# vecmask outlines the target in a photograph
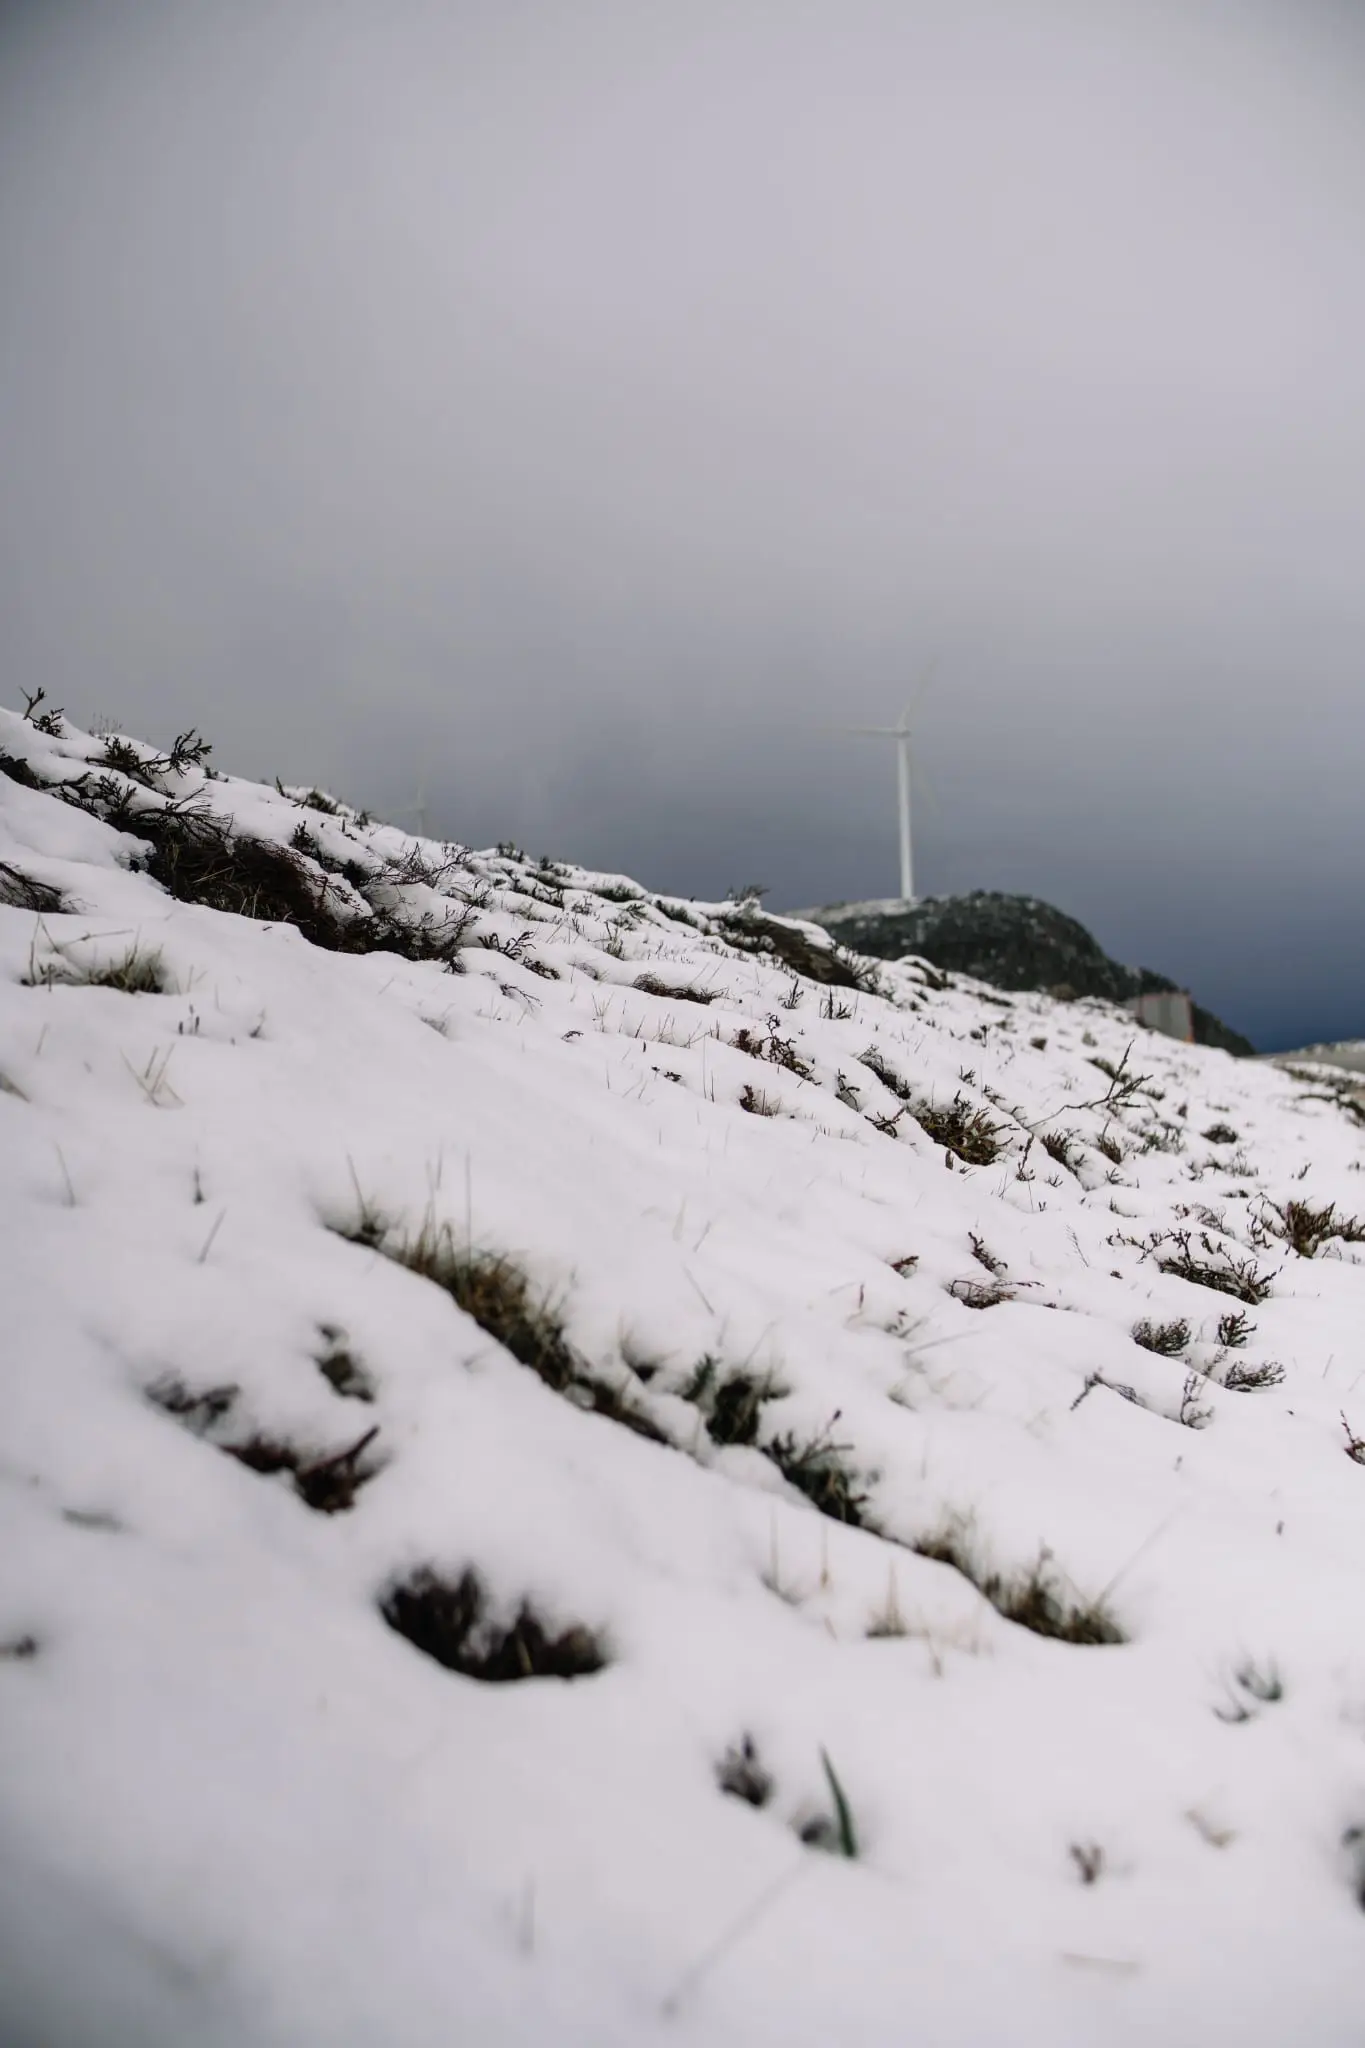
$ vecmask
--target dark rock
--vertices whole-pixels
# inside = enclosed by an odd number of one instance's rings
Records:
[[[1003,989],[1044,991],[1064,999],[1099,997],[1121,1004],[1136,995],[1175,988],[1178,984],[1147,968],[1131,968],[1108,957],[1086,927],[1053,906],[1033,897],[978,890],[966,895],[924,899],[912,905],[889,903],[836,905],[804,914],[852,952],[890,960],[916,954],[943,970],[967,975]],[[1197,1004],[1192,1005],[1196,1041],[1246,1056],[1255,1052],[1251,1042]]]

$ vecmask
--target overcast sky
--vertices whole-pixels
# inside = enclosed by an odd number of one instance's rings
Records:
[[[892,720],[932,661],[918,722],[917,881],[926,894],[982,886],[1040,893],[1088,923],[1113,954],[1167,971],[1266,1047],[1365,1032],[1365,9],[1355,0],[656,0],[369,0],[0,0],[0,700],[42,683],[55,701],[162,741],[193,722],[233,771],[322,780],[383,812],[426,790],[434,828],[477,844],[505,838],[698,896],[761,881],[778,908],[896,891],[893,750],[840,728]]]

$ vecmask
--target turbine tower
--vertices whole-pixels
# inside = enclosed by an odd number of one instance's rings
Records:
[[[426,794],[426,778],[425,769],[421,768],[418,772],[415,801],[397,810],[394,815],[399,818],[414,818],[416,822],[416,835],[423,838],[427,836],[428,805]]]
[[[891,737],[897,741],[901,901],[914,903],[912,848],[910,809],[910,708],[907,704],[897,725],[889,727],[851,728],[850,731],[865,736]]]

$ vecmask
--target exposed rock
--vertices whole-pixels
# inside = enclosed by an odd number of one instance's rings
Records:
[[[1085,926],[1053,906],[1034,897],[979,890],[966,895],[927,898],[909,906],[895,899],[834,905],[801,914],[854,952],[890,960],[915,954],[948,971],[962,973],[1006,990],[1034,989],[1069,998],[1095,996],[1121,1003],[1136,995],[1177,987],[1169,978],[1145,968],[1131,968],[1108,957]],[[1255,1052],[1249,1040],[1194,1003],[1195,1040],[1244,1056]]]

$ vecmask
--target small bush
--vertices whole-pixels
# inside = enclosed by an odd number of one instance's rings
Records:
[[[146,1394],[153,1404],[180,1421],[195,1434],[206,1435],[229,1414],[240,1395],[240,1387],[231,1383],[222,1384],[197,1393],[192,1391],[176,1375],[166,1375],[146,1388]]]
[[[360,910],[351,897],[331,884],[319,866],[296,850],[234,830],[230,822],[206,812],[194,800],[135,804],[129,783],[107,775],[96,780],[87,774],[61,787],[64,799],[149,844],[144,868],[175,899],[262,921],[295,925],[310,942],[330,950],[351,953],[386,951],[414,960],[433,960],[458,971],[460,947],[468,941],[469,911],[438,921],[429,916],[413,921],[367,904]],[[359,869],[361,894],[370,878]]]
[[[261,921],[294,924],[314,943],[335,951],[362,950],[363,942],[354,913],[297,852],[235,831],[218,819],[188,811],[169,809],[138,814],[132,829],[152,843],[146,869],[174,898]]]
[[[136,944],[126,954],[99,964],[83,965],[59,954],[35,969],[30,985],[105,987],[129,994],[161,994],[173,992],[173,986],[158,952],[143,953]]]
[[[429,1217],[415,1235],[380,1245],[386,1256],[443,1289],[480,1327],[555,1390],[562,1391],[577,1377],[578,1362],[565,1337],[561,1316],[543,1299],[534,1299],[527,1276],[510,1257],[459,1246],[449,1224],[438,1224]]]
[[[1188,1346],[1191,1336],[1191,1325],[1182,1318],[1161,1325],[1145,1319],[1133,1326],[1132,1336],[1135,1343],[1154,1354],[1165,1357],[1178,1357]]]
[[[152,994],[173,992],[174,986],[166,972],[160,955],[154,952],[142,954],[135,945],[127,955],[81,977],[89,985],[113,988],[129,994]]]
[[[1131,1043],[1117,1065],[1101,1055],[1089,1055],[1089,1063],[1096,1068],[1106,1077],[1110,1084],[1104,1096],[1094,1103],[1086,1106],[1115,1110],[1131,1106],[1139,1093],[1145,1093],[1154,1100],[1162,1099],[1161,1092],[1151,1086],[1152,1077],[1134,1072],[1127,1065],[1132,1048]]]
[[[40,686],[32,695],[25,691],[26,704],[23,717],[34,729],[47,736],[62,737],[64,714],[62,707],[56,707],[40,712],[38,708],[46,699],[46,690]]]
[[[1285,1697],[1285,1688],[1280,1672],[1272,1659],[1263,1668],[1250,1659],[1239,1666],[1234,1675],[1239,1686],[1260,1704],[1278,1703]]]
[[[956,1299],[971,1309],[983,1310],[1014,1300],[1014,1291],[1011,1285],[999,1279],[987,1282],[970,1279],[960,1279],[952,1282],[948,1291]]]
[[[1042,1636],[1075,1644],[1108,1645],[1125,1641],[1124,1634],[1101,1601],[1088,1602],[1070,1596],[1050,1570],[1045,1552],[1036,1565],[1013,1580],[981,1587],[1003,1617]]]
[[[1144,1257],[1154,1257],[1159,1269],[1166,1274],[1224,1294],[1254,1306],[1264,1301],[1271,1292],[1273,1277],[1260,1270],[1251,1258],[1239,1258],[1224,1246],[1216,1244],[1205,1231],[1200,1233],[1197,1253],[1189,1230],[1157,1231],[1144,1241],[1122,1240],[1137,1243]]]
[[[767,1035],[742,1026],[731,1042],[734,1047],[752,1057],[778,1066],[804,1080],[811,1078],[811,1067],[796,1053],[794,1041],[782,1038],[772,1029]],[[775,1017],[770,1023],[777,1023]]]
[[[742,1370],[725,1374],[716,1358],[708,1354],[701,1359],[680,1392],[682,1398],[696,1405],[702,1413],[709,1436],[719,1445],[751,1445],[756,1442],[763,1403],[784,1397],[786,1389],[775,1384],[770,1375],[759,1376]]]
[[[765,1117],[772,1117],[780,1114],[780,1102],[773,1098],[769,1098],[764,1091],[755,1089],[752,1085],[746,1083],[742,1089],[739,1098],[739,1105],[741,1109],[753,1114]]]
[[[747,1732],[726,1753],[717,1768],[717,1781],[722,1791],[756,1808],[763,1808],[772,1796],[774,1781],[761,1762],[753,1739]]]
[[[701,929],[702,921],[693,910],[681,901],[661,898],[657,900],[657,907],[661,913],[672,921],[683,924],[694,929]]]
[[[289,843],[292,850],[301,854],[319,865],[323,865],[323,850],[320,842],[304,821],[300,820],[291,834]],[[334,872],[340,872],[340,864],[329,864]]]
[[[633,984],[636,989],[653,996],[673,1000],[709,1005],[717,1000],[723,993],[720,989],[689,985],[673,987],[655,974],[647,972],[636,977]]]
[[[630,1400],[626,1392],[595,1376],[567,1342],[561,1315],[546,1299],[533,1296],[528,1278],[510,1257],[459,1245],[449,1223],[438,1223],[429,1215],[415,1235],[395,1236],[363,1209],[356,1228],[339,1233],[362,1242],[440,1288],[491,1337],[553,1389],[587,1411],[601,1414],[651,1441],[666,1442],[665,1436]]]
[[[1200,1404],[1200,1396],[1209,1382],[1192,1366],[1187,1372],[1184,1380],[1176,1419],[1181,1425],[1195,1430],[1202,1429],[1212,1416],[1212,1408]]]
[[[1212,1144],[1224,1145],[1239,1143],[1239,1133],[1229,1125],[1223,1122],[1215,1122],[1202,1133],[1204,1140]]]
[[[467,1569],[454,1583],[428,1567],[391,1586],[380,1600],[380,1612],[389,1627],[443,1667],[483,1682],[503,1683],[538,1677],[573,1679],[603,1670],[608,1660],[602,1642],[592,1630],[578,1624],[554,1634],[525,1601],[509,1625],[501,1626],[489,1616],[486,1594],[476,1573]]]
[[[135,744],[119,736],[110,736],[98,760],[98,765],[123,775],[157,794],[163,794],[158,776],[169,764],[168,758],[153,754],[145,756]]]
[[[1075,1412],[1097,1387],[1105,1388],[1130,1404],[1145,1408],[1146,1404],[1141,1399],[1133,1386],[1112,1380],[1096,1370],[1086,1376],[1080,1393],[1071,1404],[1071,1412]]]
[[[916,1120],[931,1139],[967,1165],[989,1165],[999,1157],[1003,1149],[999,1134],[1004,1127],[991,1121],[987,1112],[974,1106],[959,1093],[949,1106],[922,1104],[913,1111]]]
[[[370,1376],[356,1358],[345,1341],[343,1332],[333,1326],[323,1325],[318,1328],[325,1347],[316,1360],[320,1373],[339,1396],[371,1404],[375,1398],[375,1388]]]
[[[717,1386],[711,1399],[707,1422],[708,1433],[717,1444],[753,1444],[756,1440],[763,1402],[780,1396],[786,1390],[775,1388],[770,1379],[759,1380],[746,1373],[739,1372],[730,1375]]]
[[[207,769],[208,759],[214,749],[193,727],[176,736],[169,753],[169,766],[173,772],[179,773],[192,766],[203,768],[211,775],[213,771]]]
[[[0,861],[0,905],[45,915],[61,913],[65,907],[61,892],[52,886],[40,882],[7,863]]]
[[[847,1459],[851,1447],[834,1441],[832,1433],[839,1416],[838,1410],[826,1426],[802,1442],[792,1431],[784,1433],[759,1446],[787,1481],[803,1493],[822,1514],[855,1527],[868,1526],[864,1512],[871,1496],[859,1484],[859,1475]]]
[[[1230,1310],[1220,1317],[1217,1327],[1217,1342],[1225,1349],[1235,1350],[1244,1348],[1256,1329],[1244,1310]]]
[[[191,728],[177,735],[170,750],[164,754],[153,751],[145,752],[131,741],[116,735],[109,736],[99,760],[99,765],[119,773],[157,794],[164,794],[162,779],[168,774],[180,774],[190,767],[205,768],[213,747]]]
[[[1338,1214],[1333,1203],[1315,1205],[1303,1199],[1292,1199],[1281,1205],[1269,1204],[1273,1222],[1266,1218],[1271,1233],[1285,1241],[1298,1256],[1312,1258],[1326,1241],[1336,1238],[1348,1243],[1365,1243],[1365,1223],[1358,1218]]]
[[[913,1546],[919,1554],[952,1566],[966,1577],[1001,1616],[1044,1637],[1082,1645],[1112,1645],[1127,1639],[1102,1597],[1090,1600],[1079,1597],[1065,1584],[1048,1549],[1043,1548],[1034,1566],[1011,1575],[986,1568],[971,1540],[969,1525],[954,1519]]]
[[[1183,1253],[1160,1261],[1161,1271],[1255,1305],[1265,1301],[1271,1290],[1271,1278],[1260,1271],[1252,1260],[1226,1255],[1216,1260],[1198,1260]]]
[[[239,1443],[225,1442],[220,1447],[249,1469],[263,1475],[290,1473],[296,1493],[314,1511],[330,1514],[346,1511],[354,1506],[359,1489],[381,1469],[378,1461],[366,1461],[364,1455],[380,1432],[377,1424],[340,1452],[323,1456],[310,1455],[285,1441],[256,1433]]]
[[[860,1056],[860,1061],[883,1085],[903,1103],[910,1102],[912,1092],[908,1084],[889,1064],[874,1042]]]
[[[980,1235],[974,1232],[968,1232],[973,1257],[994,1277],[1001,1277],[1006,1270],[1007,1262],[994,1254],[988,1249]]]
[[[1072,1131],[1065,1132],[1047,1132],[1042,1134],[1041,1141],[1044,1149],[1051,1158],[1067,1170],[1074,1172],[1075,1168],[1073,1149],[1076,1134]]]
[[[230,1383],[195,1393],[172,1374],[150,1385],[146,1391],[150,1400],[195,1435],[201,1437],[254,1472],[265,1476],[288,1473],[300,1498],[315,1511],[332,1514],[353,1508],[359,1489],[383,1469],[380,1459],[366,1456],[379,1433],[377,1424],[339,1452],[316,1453],[258,1431],[236,1438],[226,1433],[241,1390]]]
[[[1285,1378],[1285,1369],[1280,1363],[1271,1361],[1258,1366],[1249,1366],[1236,1361],[1230,1364],[1224,1374],[1221,1383],[1227,1391],[1255,1391],[1282,1384]]]
[[[47,786],[25,759],[0,751],[0,773],[24,787],[39,791],[44,790]]]

